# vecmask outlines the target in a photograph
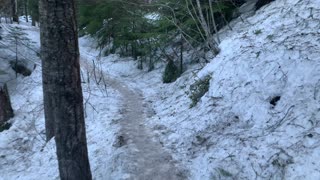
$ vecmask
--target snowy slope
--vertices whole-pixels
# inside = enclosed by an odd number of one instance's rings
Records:
[[[58,166],[56,156],[54,139],[47,143],[45,141],[45,132],[43,108],[42,85],[40,59],[31,52],[21,52],[38,65],[30,77],[17,76],[18,78],[9,82],[8,86],[15,115],[10,121],[13,125],[10,129],[0,133],[0,180],[30,180],[41,179],[46,180],[59,179]],[[94,80],[92,71],[87,69],[83,65],[81,73],[83,78],[83,87],[88,147],[92,173],[95,179],[113,179],[109,177],[115,173],[112,166],[114,147],[112,146],[118,127],[113,121],[120,119],[119,110],[120,97],[118,92],[108,87],[97,85]],[[22,22],[19,27],[23,28],[31,40],[36,42],[35,50],[39,50],[39,29],[31,26]]]
[[[320,179],[319,163],[320,153],[320,32],[320,1],[284,0],[278,0],[260,9],[255,15],[242,22],[235,23],[232,31],[222,32],[221,53],[199,72],[190,70],[174,83],[167,85],[162,84],[159,70],[146,74],[131,76],[127,81],[133,86],[140,87],[153,105],[156,114],[148,122],[158,135],[160,140],[174,154],[176,159],[183,162],[190,170],[191,179]],[[191,102],[188,96],[189,87],[197,79],[202,78],[208,74],[212,76],[209,91],[193,109],[188,108]],[[281,98],[274,105],[270,103],[277,95]]]
[[[107,91],[95,84],[93,74],[89,72],[91,80],[88,86],[86,64],[94,60],[98,68],[127,83],[131,88],[142,91],[147,100],[147,104],[154,108],[145,113],[149,116],[147,123],[155,134],[154,141],[160,141],[166,149],[174,155],[174,159],[184,168],[189,169],[189,179],[201,180],[212,179],[298,179],[318,180],[320,177],[320,88],[320,0],[277,0],[256,12],[256,14],[244,21],[236,21],[232,24],[234,31],[224,30],[222,34],[221,53],[202,69],[196,65],[191,66],[176,82],[169,84],[161,84],[162,67],[150,72],[136,70],[136,62],[129,59],[123,59],[116,55],[100,58],[99,52],[93,48],[94,44],[90,38],[80,38],[80,47],[83,64],[82,75],[85,82],[83,86],[86,103],[86,120],[90,163],[95,179],[118,179],[122,176],[112,166],[117,159],[113,159],[115,154],[119,155],[112,146],[118,128],[112,119],[119,119],[120,94],[107,86]],[[37,67],[31,77],[25,78],[20,77],[11,83],[9,87],[16,116],[12,119],[13,125],[8,131],[0,132],[0,179],[58,179],[58,174],[54,142],[44,143],[44,122],[42,106],[41,72]],[[207,75],[211,75],[209,91],[194,108],[190,108],[189,87],[198,79]],[[38,30],[26,30],[34,41],[38,42]],[[269,103],[277,96],[281,99],[273,105]]]
[[[261,9],[253,16],[242,22],[232,23],[236,31],[224,30],[221,35],[223,40],[220,46],[222,52],[198,73],[198,67],[193,66],[174,83],[168,85],[161,83],[161,68],[149,73],[133,70],[136,66],[135,62],[121,59],[117,61],[111,61],[106,58],[102,61],[102,66],[115,76],[122,76],[131,87],[141,89],[155,112],[151,112],[148,123],[156,134],[155,138],[162,142],[166,148],[172,152],[177,160],[182,162],[190,171],[190,179],[319,179],[320,175],[318,160],[320,155],[319,150],[320,92],[320,54],[319,41],[320,1],[279,0]],[[208,74],[212,76],[209,92],[203,97],[196,107],[190,109],[189,88],[192,83]],[[277,96],[281,99],[274,105],[270,104],[271,100]]]

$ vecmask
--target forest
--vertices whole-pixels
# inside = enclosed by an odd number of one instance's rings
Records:
[[[320,153],[320,30],[320,1],[314,0],[73,0],[0,0],[0,180],[56,180],[162,180],[297,179],[315,180],[320,178]]]

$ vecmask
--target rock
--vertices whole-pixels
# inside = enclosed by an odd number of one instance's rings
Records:
[[[117,136],[116,140],[113,145],[114,147],[119,148],[125,145],[126,143],[127,145],[127,140],[123,137],[125,136],[120,135],[118,136]]]
[[[247,2],[240,7],[239,7],[238,11],[240,14],[244,14],[252,12],[255,10],[255,6],[257,2],[257,0],[247,0]]]
[[[26,67],[23,63],[19,62],[11,61],[10,63],[11,67],[15,72],[24,76],[30,76],[32,72],[31,70]]]
[[[266,5],[274,1],[275,0],[258,0],[255,5],[256,10],[257,10]]]
[[[253,13],[254,11],[258,10],[262,7],[270,3],[275,0],[247,0],[240,8],[239,6],[238,12],[241,14]]]

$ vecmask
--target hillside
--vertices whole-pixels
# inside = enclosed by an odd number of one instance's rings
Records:
[[[319,164],[315,160],[319,158],[319,131],[318,122],[320,118],[319,104],[320,70],[319,47],[319,2],[313,1],[283,1],[279,0],[260,10],[245,22],[239,22],[233,25],[237,32],[225,31],[225,37],[220,45],[221,50],[220,54],[201,70],[195,73],[187,73],[176,82],[168,86],[158,83],[148,86],[152,89],[157,86],[159,90],[149,96],[154,102],[154,108],[158,114],[149,122],[153,128],[162,127],[158,131],[162,141],[169,147],[179,160],[183,161],[191,169],[192,179],[224,179],[228,178],[245,179],[316,179],[320,176],[318,170]],[[207,75],[211,76],[209,91],[194,108],[189,109],[190,101],[187,94],[190,85],[199,79],[203,78]]]
[[[138,169],[163,172],[168,178],[200,180],[209,179],[319,179],[320,135],[320,1],[286,0],[278,0],[263,7],[244,20],[238,19],[231,22],[232,30],[225,28],[220,31],[221,38],[220,53],[206,64],[189,64],[186,72],[174,82],[169,84],[162,84],[163,63],[158,64],[152,72],[137,69],[138,62],[130,58],[124,58],[114,54],[102,58],[96,48],[95,40],[87,36],[79,38],[81,63],[89,156],[94,179],[138,179],[151,176],[146,172],[134,171]],[[27,77],[19,76],[8,84],[15,115],[11,120],[11,128],[0,133],[0,179],[6,180],[15,179],[59,179],[54,139],[45,143],[40,60],[33,52],[26,51],[27,57],[35,60],[36,67],[31,75]],[[23,23],[18,25],[35,44],[35,49],[39,50],[39,29]],[[197,103],[192,102],[189,96],[203,94]],[[202,93],[196,93],[200,86]],[[154,177],[161,179],[161,173]],[[183,54],[188,58],[188,51]],[[3,25],[9,28],[13,25]],[[11,53],[6,51],[11,56],[15,55]]]

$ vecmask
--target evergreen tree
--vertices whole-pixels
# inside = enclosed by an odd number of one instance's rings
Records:
[[[180,75],[177,67],[174,63],[172,59],[169,59],[168,64],[166,66],[163,76],[163,83],[170,83],[175,81],[179,76]]]
[[[15,57],[14,61],[10,60],[10,64],[12,69],[16,72],[16,78],[18,74],[23,74],[21,75],[27,76],[31,75],[32,71],[31,70],[27,68],[27,64],[28,64],[25,59],[24,59],[20,57],[25,55],[21,54],[21,50],[22,46],[25,50],[26,47],[29,50],[35,51],[32,48],[32,41],[28,38],[26,33],[25,33],[21,27],[9,27],[8,30],[8,35],[4,38],[12,45],[9,45],[15,48],[7,47],[8,48],[15,53]]]
[[[235,11],[245,0],[159,0],[148,3],[141,1],[127,0],[129,1],[115,0],[101,0],[93,1],[89,3],[82,0],[80,3],[80,10],[79,17],[81,34],[89,34],[97,38],[101,49],[108,45],[105,54],[113,53],[117,53],[123,56],[131,56],[139,60],[138,68],[142,69],[144,63],[148,64],[148,70],[152,70],[155,62],[164,57],[166,58],[167,54],[174,55],[173,61],[179,60],[180,75],[183,71],[183,51],[191,48],[196,53],[199,46],[203,52],[211,51],[216,55],[219,51],[218,47],[219,39],[218,30],[227,24],[232,18]],[[153,15],[152,19],[149,15]]]

